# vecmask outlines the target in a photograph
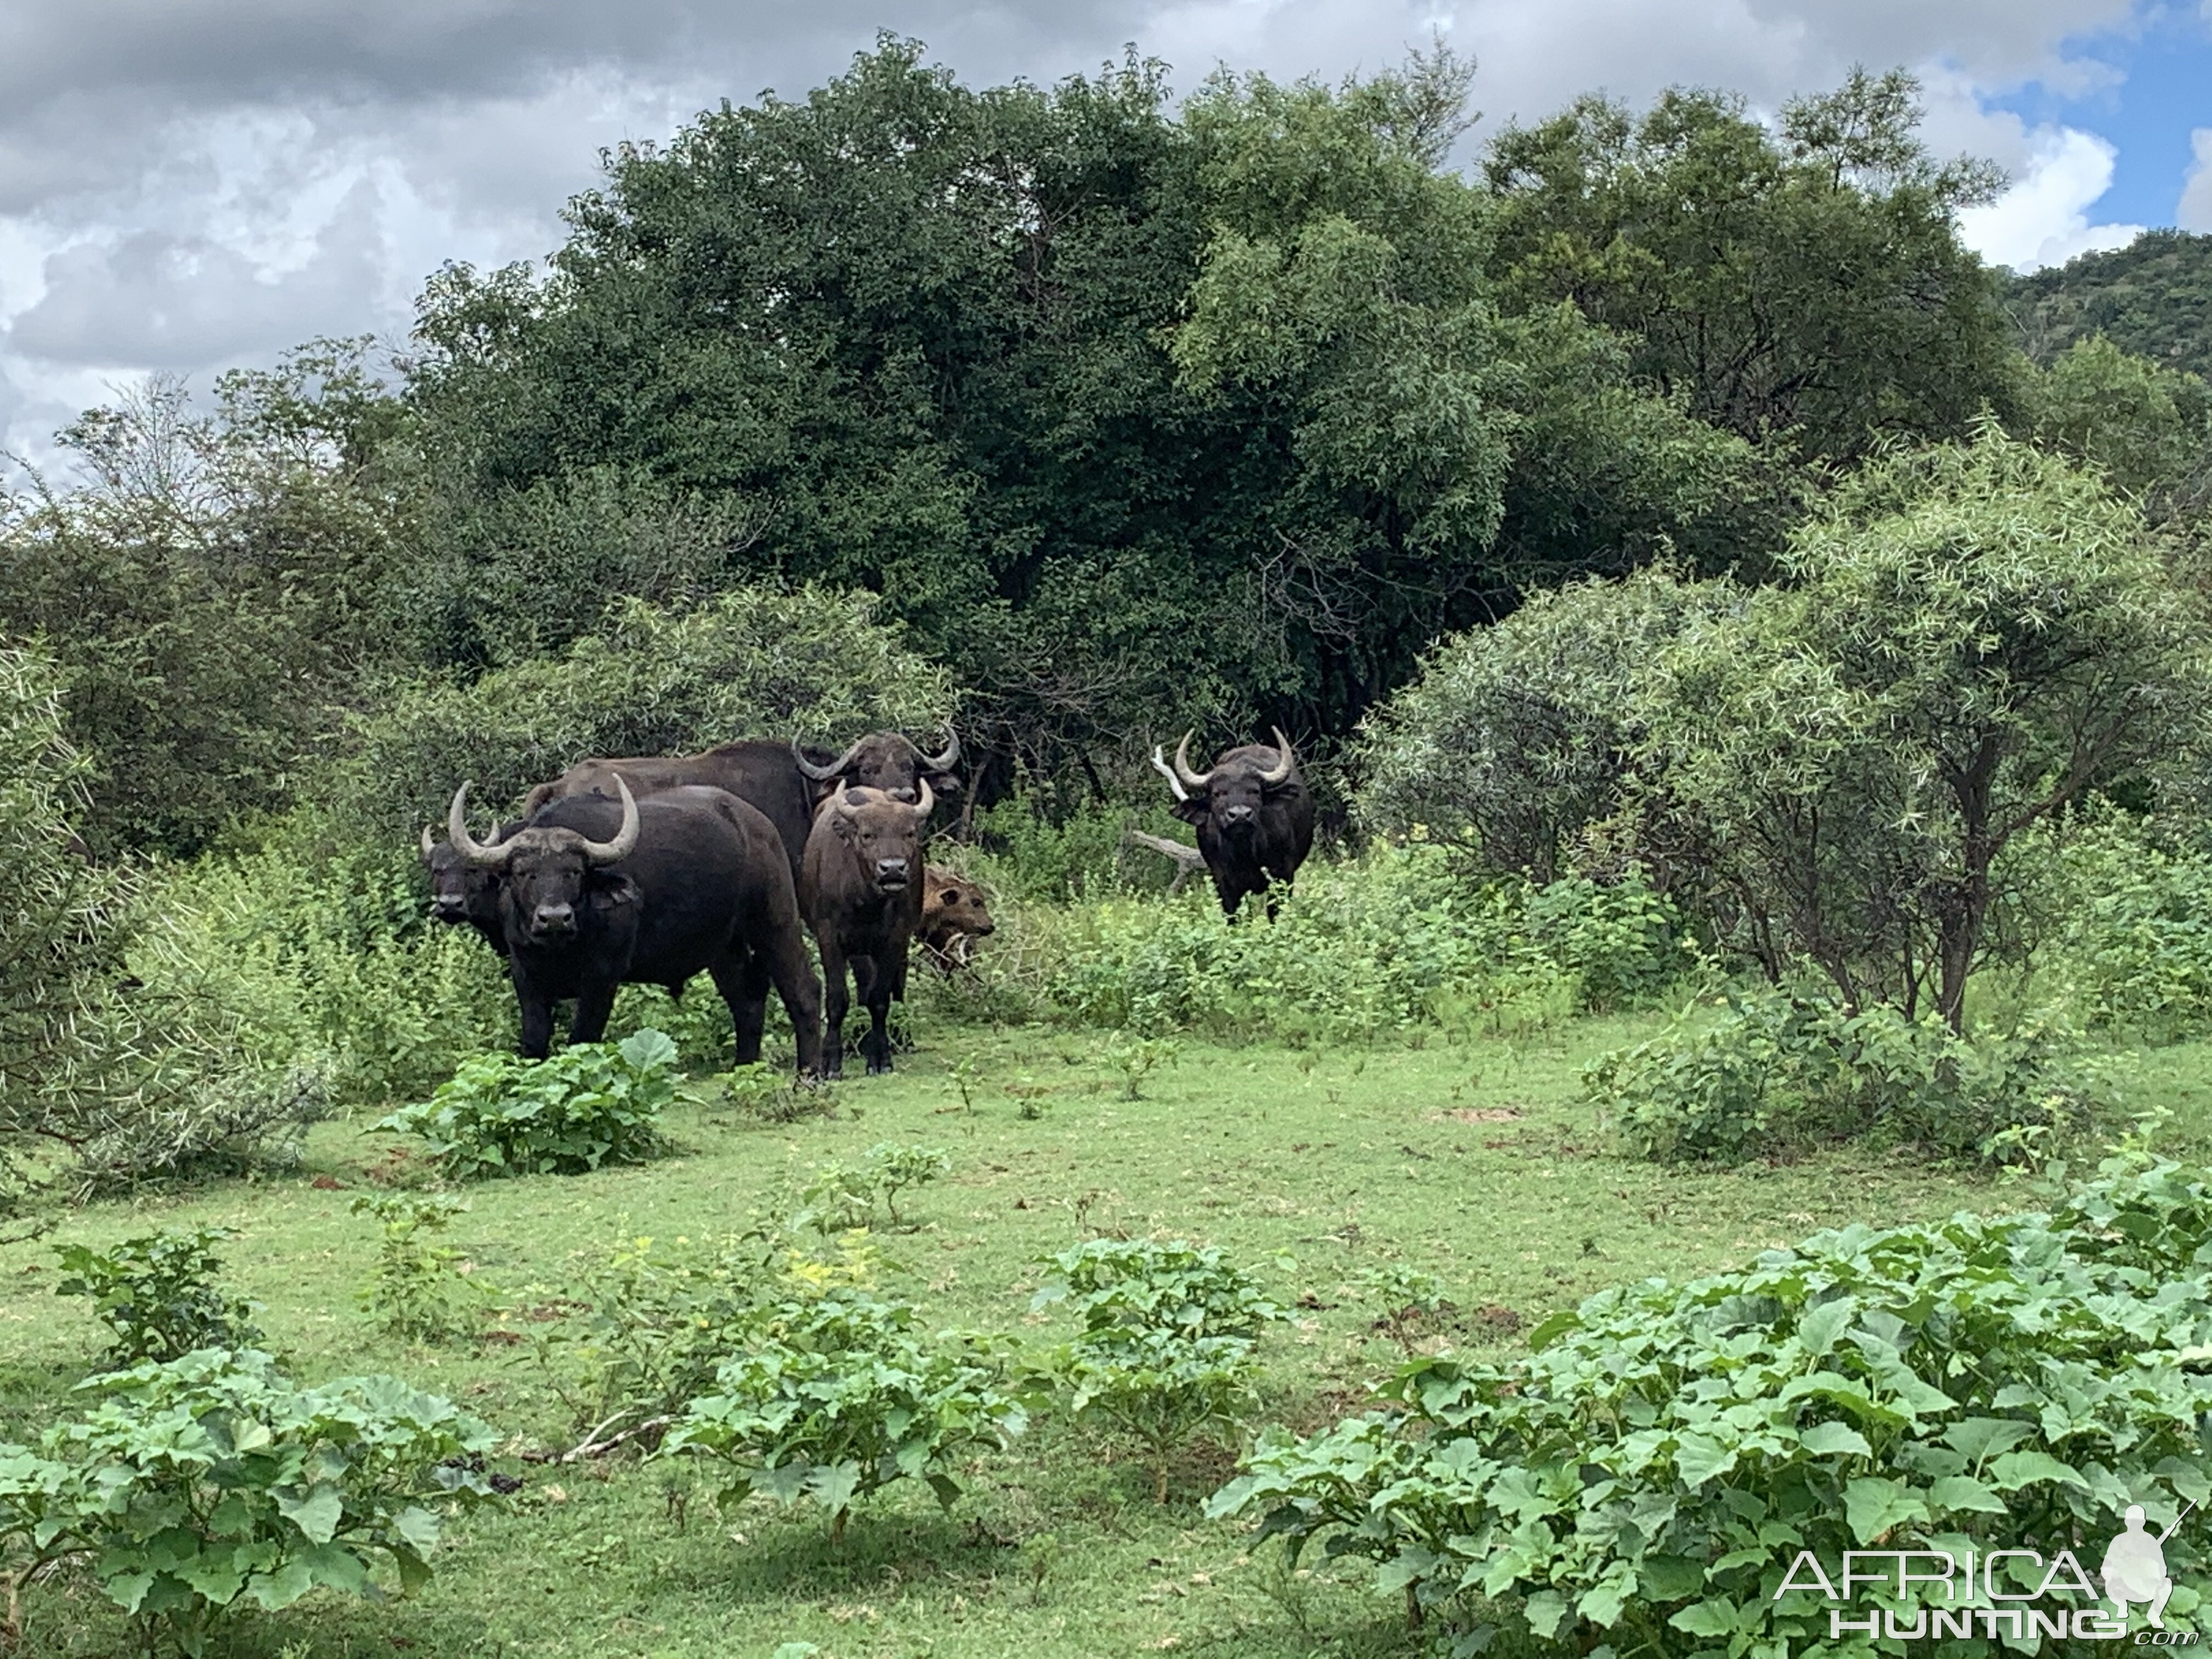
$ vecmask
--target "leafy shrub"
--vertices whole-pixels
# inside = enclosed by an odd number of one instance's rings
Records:
[[[1964,1040],[1931,1014],[1915,1020],[1879,1004],[1855,1015],[1826,998],[1764,988],[1732,995],[1717,1019],[1679,1018],[1656,1038],[1602,1057],[1585,1070],[1585,1092],[1615,1115],[1623,1136],[1640,1155],[1659,1158],[1733,1158],[1801,1150],[1819,1141],[1863,1135],[2000,1161],[2017,1154],[2025,1130],[2061,1137],[2087,1123],[2092,1102],[2075,1060],[2075,1044],[2057,1024],[2027,1024],[2009,1036]]]
[[[1042,1357],[1036,1367],[1041,1380],[1062,1392],[1070,1414],[1126,1433],[1144,1446],[1152,1467],[1156,1501],[1165,1503],[1173,1452],[1201,1434],[1235,1425],[1255,1402],[1256,1344],[1261,1328],[1285,1317],[1284,1310],[1216,1247],[1099,1239],[1046,1259],[1058,1274],[1038,1291],[1032,1309],[1069,1299],[1081,1317],[1078,1336]]]
[[[118,1365],[168,1361],[202,1347],[245,1348],[259,1340],[262,1333],[251,1323],[254,1304],[227,1295],[215,1283],[222,1266],[213,1247],[238,1235],[228,1228],[204,1227],[182,1233],[163,1231],[127,1239],[103,1251],[84,1244],[61,1245],[55,1253],[66,1276],[56,1286],[57,1295],[90,1297],[100,1317],[114,1334],[110,1357]]]
[[[1133,804],[1085,802],[1072,810],[1054,811],[1045,796],[1034,791],[1013,795],[975,814],[974,829],[981,853],[969,857],[975,873],[1006,901],[1051,905],[1097,898],[1121,892],[1164,892],[1175,873],[1176,866],[1156,853],[1131,846],[1127,833],[1136,830],[1190,844],[1190,830],[1173,817],[1165,798]]]
[[[763,1305],[869,1288],[877,1278],[877,1256],[864,1232],[807,1243],[757,1229],[708,1246],[642,1236],[626,1237],[556,1297],[526,1312],[536,1352],[555,1389],[574,1413],[576,1426],[637,1438],[657,1435],[691,1401],[709,1390],[719,1367],[748,1344]]]
[[[871,1146],[855,1165],[833,1160],[816,1166],[799,1187],[800,1211],[795,1224],[830,1232],[864,1228],[873,1225],[879,1201],[891,1226],[905,1225],[896,1206],[899,1193],[938,1180],[951,1169],[951,1156],[944,1150],[884,1141]]]
[[[326,1057],[294,1042],[276,1053],[255,1038],[261,1007],[225,963],[196,955],[159,882],[93,861],[71,826],[85,810],[88,763],[63,738],[64,679],[50,661],[33,652],[0,646],[0,846],[10,872],[0,908],[0,1204],[49,1179],[85,1192],[279,1157],[325,1103]]]
[[[2181,1039],[2212,1026],[2212,859],[2173,826],[2110,810],[2084,815],[2059,831],[2029,836],[2007,873],[2031,893],[2027,908],[2046,920],[2037,957],[2037,975],[2061,979],[2086,1024],[2155,1042]]]
[[[747,1350],[721,1364],[711,1392],[694,1401],[665,1441],[664,1450],[694,1449],[734,1466],[736,1493],[765,1492],[786,1504],[809,1498],[832,1516],[832,1539],[842,1538],[852,1504],[902,1478],[921,1479],[948,1507],[959,1493],[951,1471],[978,1448],[1006,1443],[1026,1426],[1023,1407],[996,1387],[997,1365],[974,1340],[945,1335],[929,1344],[917,1334],[913,1307],[841,1289],[811,1300],[781,1302],[762,1311]]]
[[[405,1339],[435,1341],[462,1334],[484,1310],[491,1288],[469,1273],[465,1253],[424,1237],[443,1231],[465,1206],[449,1194],[363,1194],[351,1200],[351,1211],[374,1218],[380,1224],[380,1237],[374,1277],[361,1293],[361,1302],[387,1333]]]
[[[2212,1395],[2198,1357],[2212,1325],[2205,1262],[2212,1233],[2212,1182],[2204,1172],[2135,1158],[2113,1159],[2057,1212],[1824,1232],[1744,1269],[1677,1285],[1660,1279],[1607,1291],[1536,1328],[1529,1356],[1499,1365],[1444,1357],[1413,1360],[1378,1391],[1390,1407],[1303,1439],[1271,1430],[1211,1510],[1264,1515],[1267,1532],[1376,1563],[1378,1589],[1451,1619],[1470,1651],[1499,1634],[1589,1648],[1607,1638],[1656,1656],[1807,1650],[1828,1637],[1827,1603],[1777,1593],[1802,1550],[1834,1570],[1850,1548],[2060,1551],[2113,1534],[2130,1502],[2166,1522],[2185,1500],[2212,1499],[2198,1430]],[[2185,1528],[2168,1540],[2172,1618],[2197,1607],[2202,1543]],[[2012,1595],[2033,1595],[2044,1570],[2014,1559]],[[1872,1603],[1903,1607],[1887,1589]]]
[[[1103,1044],[1098,1058],[1106,1067],[1118,1075],[1125,1100],[1133,1101],[1141,1098],[1143,1082],[1159,1065],[1175,1066],[1180,1058],[1180,1047],[1170,1038],[1141,1038],[1122,1032]]]
[[[189,1655],[203,1654],[227,1611],[246,1602],[274,1611],[319,1588],[373,1595],[372,1562],[388,1557],[406,1589],[427,1581],[444,1507],[486,1497],[491,1488],[477,1468],[495,1437],[485,1425],[443,1400],[386,1376],[353,1377],[305,1389],[282,1376],[264,1353],[206,1349],[89,1379],[78,1390],[92,1396],[88,1415],[48,1431],[38,1448],[0,1447],[0,1531],[15,1588],[37,1583],[44,1563],[85,1558],[105,1595],[146,1625],[162,1627]]]
[[[1410,1351],[1417,1337],[1454,1308],[1443,1281],[1435,1275],[1402,1263],[1389,1262],[1364,1270],[1354,1282],[1362,1297],[1379,1310],[1374,1326]]]
[[[495,1053],[469,1060],[428,1101],[382,1118],[377,1127],[421,1135],[446,1173],[458,1178],[529,1173],[580,1173],[613,1164],[646,1162],[665,1150],[658,1117],[676,1094],[675,1045],[665,1034],[647,1029],[616,1043],[578,1044],[541,1061]]]
[[[729,1103],[740,1116],[763,1124],[787,1124],[807,1117],[830,1115],[835,1109],[835,1096],[826,1085],[797,1083],[787,1071],[763,1060],[728,1071],[717,1079]]]
[[[474,778],[477,798],[488,804],[510,800],[586,755],[678,754],[745,737],[786,742],[797,732],[842,742],[871,728],[935,729],[952,708],[946,672],[907,650],[898,630],[877,620],[874,599],[811,587],[736,586],[691,608],[664,610],[639,599],[618,602],[598,629],[556,656],[532,658],[502,666],[465,686],[431,681],[410,688],[364,726],[336,790],[338,813],[354,842],[411,847],[422,823],[441,821],[457,782]]]

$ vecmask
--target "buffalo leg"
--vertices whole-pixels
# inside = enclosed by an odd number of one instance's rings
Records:
[[[526,1059],[544,1059],[549,1054],[554,1020],[554,1005],[550,998],[533,995],[521,989],[524,976],[519,974],[514,975],[518,989],[520,1010],[520,1037],[517,1052]]]
[[[823,968],[823,994],[821,1075],[834,1079],[842,1077],[842,1029],[849,1007],[846,957],[833,939],[825,934],[817,936]]]
[[[893,960],[886,954],[854,959],[858,990],[870,1016],[870,1030],[862,1044],[868,1073],[872,1076],[889,1073],[893,1070],[888,1023],[890,1006],[896,982]]]
[[[720,969],[712,970],[732,1012],[735,1033],[735,1063],[740,1066],[756,1063],[761,1056],[769,977],[769,969],[757,951],[750,953],[741,968],[732,962],[729,969],[734,976],[732,984],[725,985]]]
[[[587,982],[580,991],[568,1037],[571,1044],[597,1042],[603,1037],[612,1011],[619,985],[611,979],[603,982]]]
[[[798,1070],[801,1075],[819,1075],[823,1062],[823,988],[808,959],[801,933],[794,927],[783,929],[769,940],[755,946],[753,959],[757,969],[773,982],[793,1030]]]

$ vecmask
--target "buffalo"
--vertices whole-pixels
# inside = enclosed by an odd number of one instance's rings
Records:
[[[904,735],[885,732],[872,732],[856,740],[835,760],[823,764],[810,758],[795,737],[791,743],[791,757],[798,769],[817,787],[824,797],[840,781],[854,787],[878,791],[900,801],[913,802],[925,781],[939,799],[958,790],[961,783],[954,769],[962,753],[957,732],[948,725],[946,747],[936,756],[926,755]]]
[[[974,939],[989,937],[995,930],[983,890],[951,870],[930,865],[925,870],[920,939],[929,960],[946,973],[969,964]]]
[[[823,1056],[827,1077],[842,1073],[842,1024],[849,1006],[847,982],[848,964],[860,1000],[869,1012],[872,1026],[860,1048],[871,1076],[892,1070],[887,1014],[920,912],[915,902],[923,867],[921,831],[935,800],[926,777],[920,781],[919,801],[911,805],[880,792],[852,788],[842,781],[819,810],[806,847],[799,890],[801,907],[819,948],[826,988]]]
[[[769,985],[777,991],[793,1026],[800,1073],[820,1070],[820,988],[808,961],[789,865],[775,829],[757,809],[721,789],[687,786],[639,801],[618,773],[618,802],[594,793],[556,799],[495,844],[475,842],[466,827],[466,782],[456,792],[448,815],[449,842],[470,871],[496,873],[496,906],[521,1018],[520,1053],[538,1059],[549,1052],[556,1002],[575,999],[570,1042],[597,1042],[604,1033],[620,984],[658,983],[675,993],[702,970],[711,976],[732,1015],[738,1064],[758,1060]]]
[[[1245,744],[1224,751],[1204,774],[1190,770],[1187,750],[1194,732],[1186,732],[1170,768],[1154,752],[1153,763],[1164,774],[1175,799],[1174,815],[1196,828],[1199,847],[1224,912],[1233,919],[1245,894],[1267,894],[1267,913],[1273,917],[1278,900],[1270,890],[1270,875],[1288,886],[1311,849],[1315,823],[1315,805],[1301,778],[1291,744],[1279,728],[1274,728],[1275,746]]]
[[[682,787],[706,787],[722,789],[760,811],[776,832],[795,880],[812,818],[813,789],[781,744],[750,740],[728,743],[690,756],[588,758],[574,764],[558,779],[535,786],[526,799],[523,815],[528,818],[553,799],[611,792],[619,778],[641,799]]]

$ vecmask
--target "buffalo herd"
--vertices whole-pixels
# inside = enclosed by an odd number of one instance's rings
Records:
[[[468,782],[453,793],[443,839],[426,826],[421,843],[435,921],[473,927],[506,963],[520,1007],[520,1053],[536,1058],[549,1053],[556,1004],[572,1000],[571,1042],[599,1040],[622,984],[661,985],[675,994],[704,972],[729,1007],[740,1065],[759,1059],[769,991],[779,997],[793,1030],[801,1076],[841,1076],[845,1019],[855,994],[870,1022],[858,1048],[871,1075],[891,1070],[889,1004],[905,996],[910,944],[920,940],[926,960],[950,973],[967,965],[974,940],[994,931],[985,894],[972,883],[926,862],[927,823],[937,804],[960,789],[958,737],[948,731],[944,749],[932,755],[897,732],[869,733],[826,763],[793,743],[732,742],[690,756],[587,758],[528,793],[520,815],[477,839],[468,825]],[[1289,740],[1277,728],[1273,743],[1228,749],[1203,774],[1190,768],[1187,732],[1170,763],[1153,753],[1174,796],[1174,814],[1191,824],[1224,912],[1233,919],[1247,894],[1261,894],[1273,915],[1273,881],[1288,884],[1311,848],[1316,812]],[[811,934],[822,967],[818,977],[805,940]]]

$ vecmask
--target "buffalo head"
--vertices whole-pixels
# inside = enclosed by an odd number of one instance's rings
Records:
[[[903,891],[921,875],[921,830],[934,805],[934,795],[926,777],[920,781],[920,802],[911,804],[879,791],[853,788],[842,781],[822,808],[820,821],[838,841],[850,849],[863,882],[886,894]]]
[[[880,731],[855,740],[836,761],[825,765],[809,760],[795,737],[791,744],[793,759],[804,775],[818,785],[831,786],[842,781],[855,787],[880,792],[899,801],[912,803],[925,783],[939,795],[957,791],[960,782],[954,770],[961,753],[957,733],[947,724],[945,746],[938,755],[926,755],[904,735]]]
[[[635,849],[641,830],[640,813],[627,781],[616,777],[623,809],[622,823],[612,840],[599,842],[571,829],[528,826],[493,844],[478,843],[470,835],[466,823],[466,781],[458,789],[449,810],[448,835],[453,849],[469,869],[500,872],[502,901],[511,927],[518,927],[534,942],[552,945],[575,935],[594,871],[617,863]]]
[[[1188,746],[1194,733],[1188,731],[1176,750],[1171,768],[1161,762],[1156,750],[1153,763],[1164,775],[1176,798],[1175,816],[1194,824],[1208,823],[1233,843],[1252,839],[1261,827],[1263,810],[1272,794],[1293,787],[1297,781],[1295,755],[1288,738],[1276,727],[1273,751],[1261,745],[1246,745],[1224,752],[1206,773],[1193,772],[1188,760]]]
[[[988,937],[995,931],[983,890],[974,883],[939,866],[927,867],[921,927],[925,935]]]

